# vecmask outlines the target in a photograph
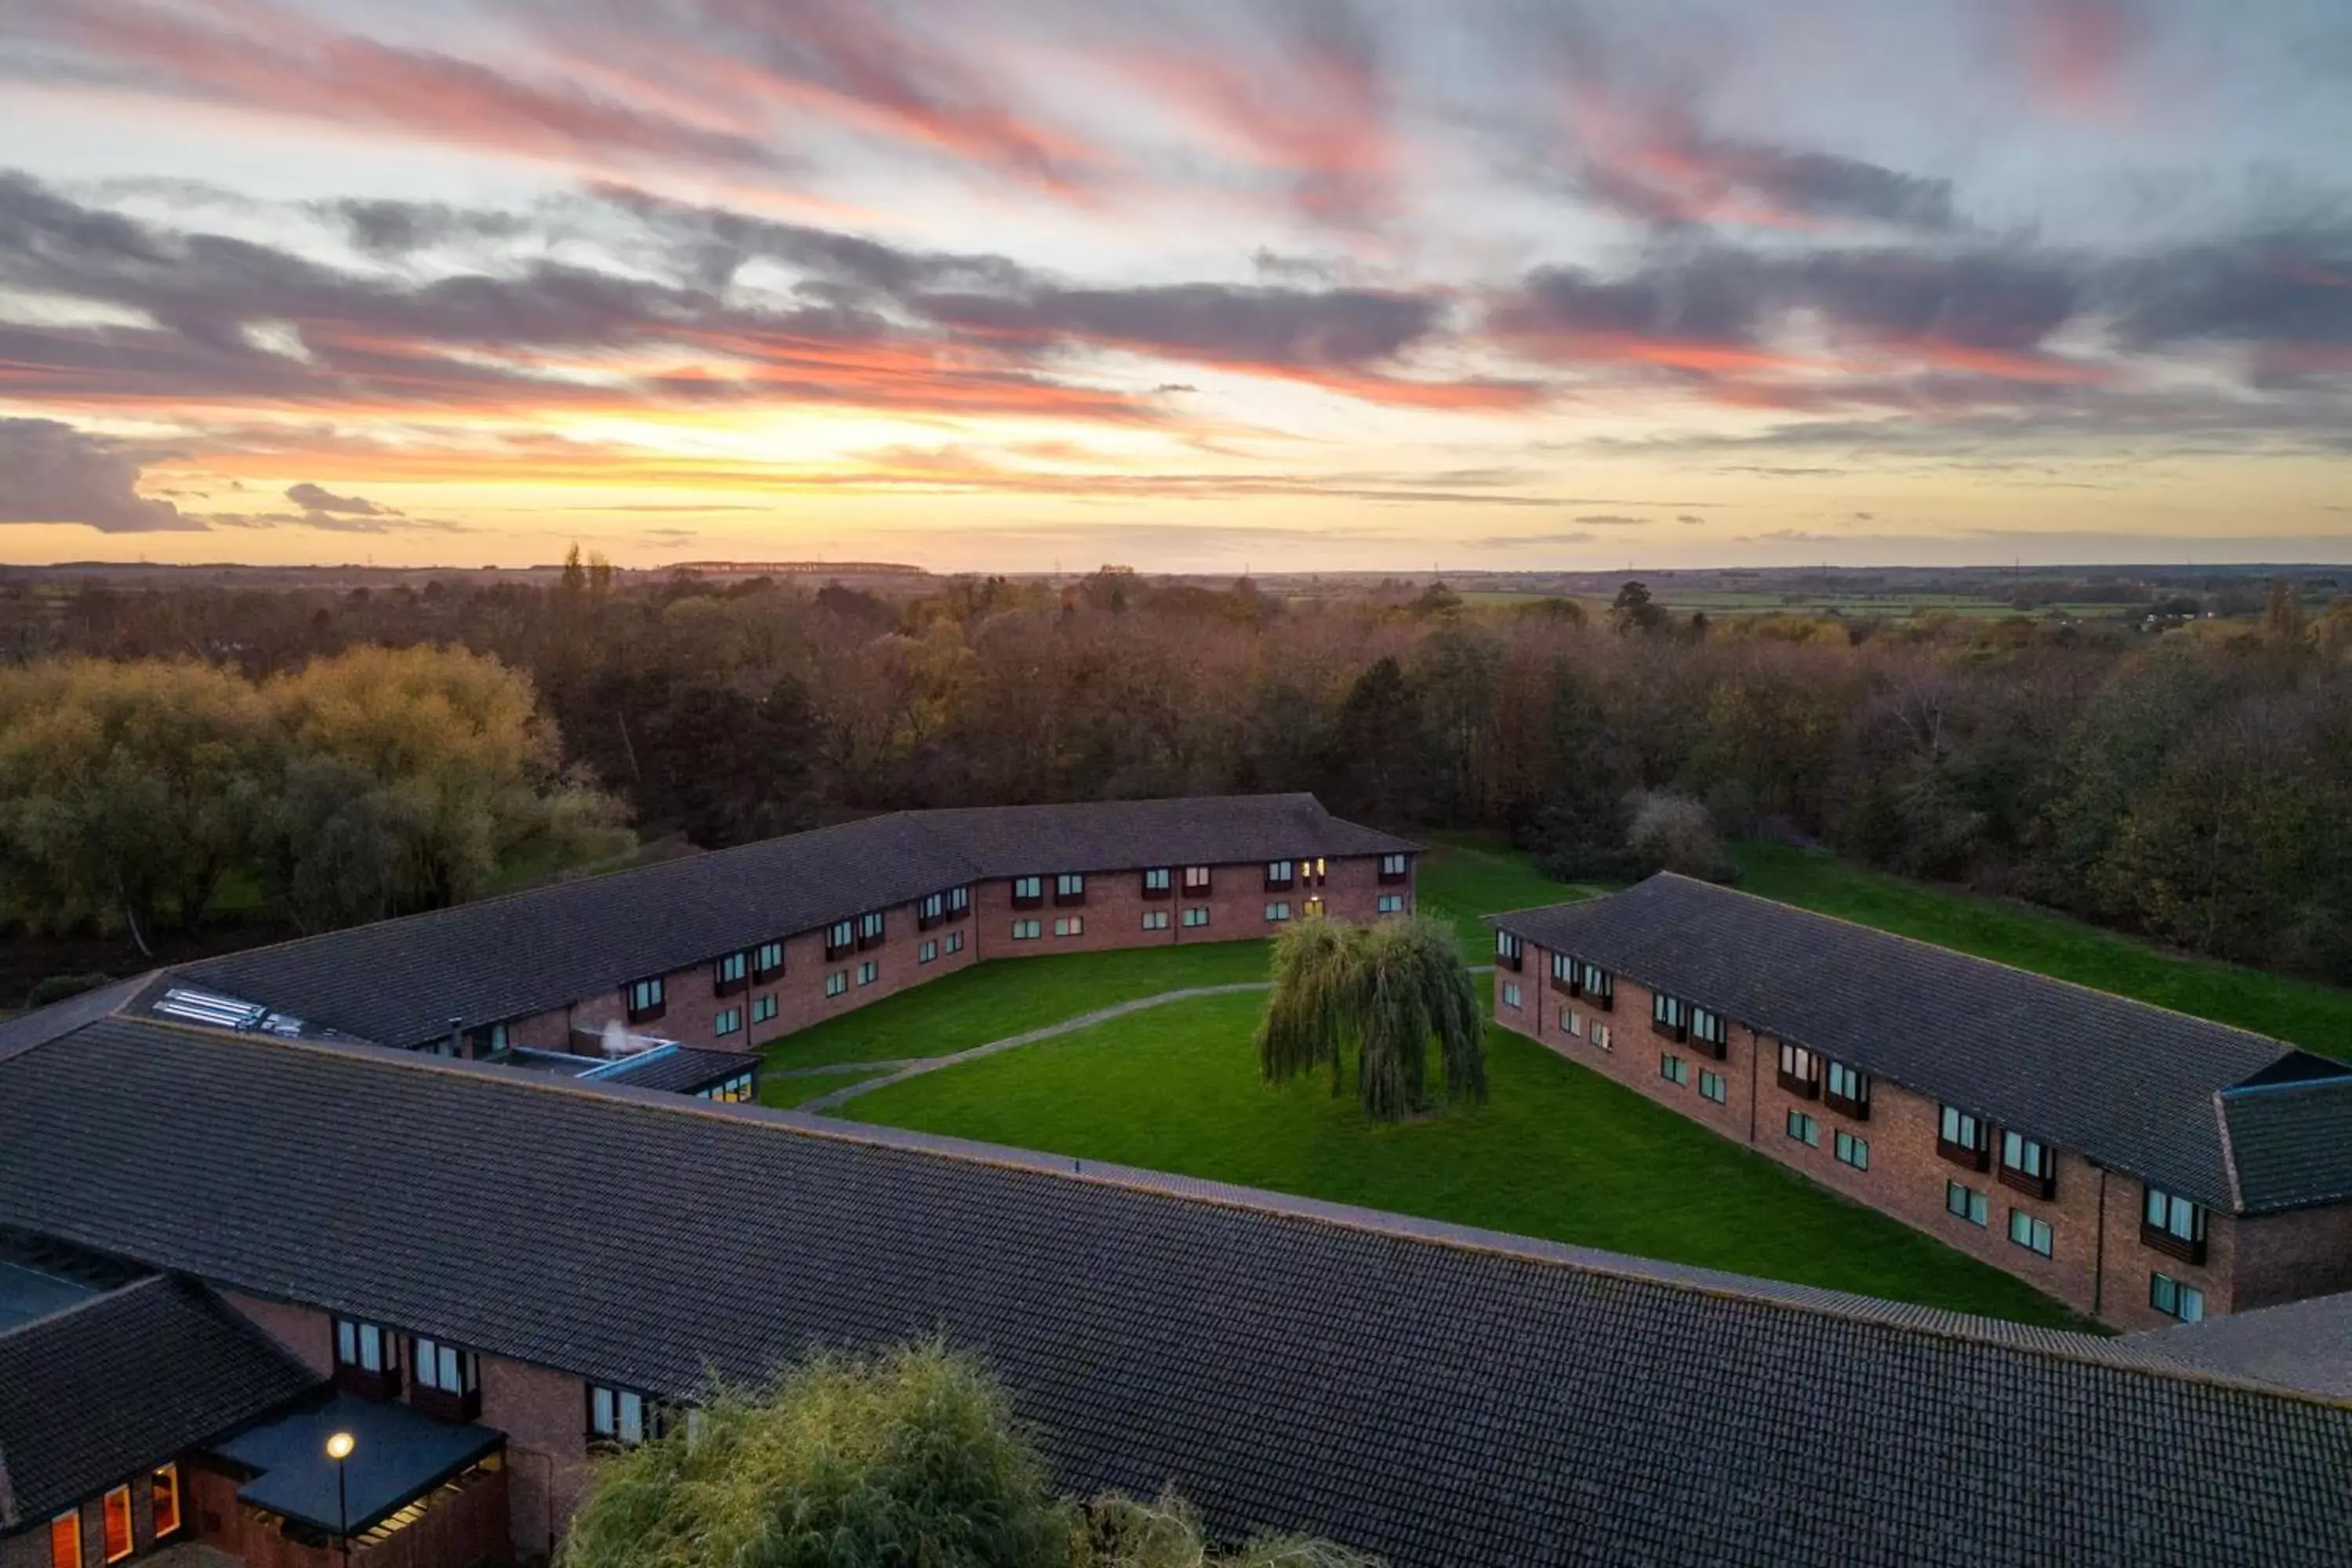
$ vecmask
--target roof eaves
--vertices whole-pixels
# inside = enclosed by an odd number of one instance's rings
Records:
[[[2247,1212],[2242,1183],[2240,1172],[2224,1092],[2216,1090],[2211,1099],[2224,1172],[2233,1215],[2242,1215]]]

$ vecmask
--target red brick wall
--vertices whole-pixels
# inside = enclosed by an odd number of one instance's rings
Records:
[[[1937,1153],[1941,1103],[1880,1079],[1874,1080],[1867,1117],[1858,1119],[1780,1087],[1777,1040],[1734,1023],[1725,1063],[1659,1038],[1652,1030],[1652,992],[1621,975],[1614,979],[1612,1012],[1602,1014],[1550,988],[1550,952],[1529,942],[1521,972],[1496,969],[1496,1022],[1761,1152],[1818,1182],[2032,1283],[2071,1307],[2125,1329],[2160,1327],[2171,1321],[2149,1306],[2149,1276],[2158,1271],[2205,1291],[2208,1315],[2352,1287],[2352,1206],[2252,1222],[2210,1215],[2207,1263],[2191,1267],[2156,1251],[2139,1239],[2142,1184],[2068,1151],[2055,1151],[2055,1193],[2046,1200],[2000,1181],[1998,1133],[1988,1170],[1975,1173]],[[2046,1258],[2009,1238],[2011,1209],[2022,1210],[2051,1226],[2053,1253]],[[1958,1181],[1985,1194],[1986,1225],[1979,1226],[1948,1211],[1948,1184]],[[1840,1130],[1868,1142],[1869,1168],[1858,1169],[1835,1158]],[[1710,1104],[1697,1092],[1703,1069],[1726,1075],[1728,1104]],[[1664,1051],[1684,1057],[1689,1065],[1690,1086],[1677,1087],[1659,1072]],[[1813,1146],[1789,1136],[1788,1115],[1793,1110],[1813,1117],[1819,1142]],[[1612,1049],[1593,1047],[1591,1025],[1596,1020],[1609,1026]],[[1572,1011],[1583,1019],[1581,1037],[1566,1034],[1560,1021]],[[1507,1006],[1505,986],[1520,986],[1521,1007]],[[2231,1299],[2233,1273],[2248,1271]]]
[[[331,1376],[334,1369],[332,1315],[311,1309],[222,1290],[221,1298],[323,1377]]]
[[[31,1522],[22,1532],[0,1541],[0,1568],[52,1568],[48,1535],[54,1514]],[[121,1481],[130,1491],[134,1551],[142,1554],[155,1546],[151,1473],[143,1470]],[[105,1561],[103,1491],[79,1506],[81,1562],[88,1568],[100,1568]],[[180,1465],[183,1532],[175,1541],[194,1534],[194,1517],[189,1499],[189,1467],[184,1462]]]
[[[1379,886],[1376,857],[1326,860],[1326,878],[1318,889],[1297,878],[1289,890],[1267,890],[1264,862],[1223,863],[1213,866],[1207,897],[1186,896],[1181,866],[1171,867],[1174,895],[1163,901],[1144,899],[1139,869],[1087,874],[1083,908],[1055,904],[1055,873],[1043,870],[1044,901],[1037,909],[1013,909],[1011,879],[983,882],[975,889],[975,916],[981,931],[980,955],[990,959],[1177,943],[1228,942],[1273,936],[1282,928],[1265,917],[1269,903],[1286,902],[1294,919],[1304,918],[1307,900],[1320,896],[1330,918],[1362,922],[1375,919],[1380,893],[1402,893],[1412,910],[1412,882],[1388,887]],[[1039,921],[1043,933],[1034,940],[1015,941],[1011,933],[1015,920]],[[1186,927],[1181,911],[1189,907],[1209,910],[1207,926]],[[1169,912],[1166,931],[1144,930],[1144,914],[1155,910]],[[1056,936],[1055,921],[1083,917],[1083,933]]]
[[[527,1562],[548,1554],[577,1502],[585,1479],[587,1413],[585,1385],[580,1377],[488,1355],[480,1357],[481,1422],[508,1435],[509,1491],[513,1540],[518,1554]]]

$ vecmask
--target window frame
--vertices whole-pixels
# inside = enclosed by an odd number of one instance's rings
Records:
[[[827,962],[836,961],[854,950],[856,939],[856,921],[845,918],[830,923],[824,932],[824,957]]]
[[[1778,1043],[1776,1082],[1782,1090],[1806,1100],[1818,1099],[1821,1090],[1822,1058],[1811,1049],[1784,1039]]]
[[[176,1460],[171,1460],[152,1468],[149,1479],[151,1504],[151,1539],[159,1543],[180,1531],[185,1524],[184,1500]],[[170,1523],[165,1522],[167,1512]]]
[[[83,1568],[84,1560],[81,1508],[78,1506],[53,1516],[49,1521],[48,1541],[52,1568]],[[68,1538],[61,1542],[60,1534]]]
[[[1087,902],[1087,874],[1080,872],[1065,872],[1056,874],[1054,900],[1056,908],[1081,907]]]
[[[739,994],[750,987],[751,950],[743,949],[722,954],[713,961],[713,993],[715,996],[724,997]]]
[[[824,994],[827,999],[836,998],[845,994],[848,989],[848,973],[845,968],[828,971],[824,983]]]
[[[1385,852],[1379,858],[1377,879],[1380,884],[1393,885],[1406,881],[1410,875],[1410,854],[1405,852]]]
[[[1015,877],[1011,879],[1011,904],[1015,910],[1041,908],[1044,901],[1044,878],[1042,874],[1029,874]]]
[[[1801,1143],[1809,1148],[1818,1150],[1820,1146],[1819,1125],[1818,1119],[1810,1112],[1791,1107],[1786,1110],[1784,1121],[1784,1132],[1789,1139]]]
[[[918,955],[918,963],[927,965],[936,962],[939,955],[939,942],[935,939],[928,938],[919,945]]]
[[[2028,1209],[2012,1205],[2007,1227],[2009,1239],[2012,1245],[2045,1258],[2054,1258],[2054,1229],[2050,1222]],[[2026,1234],[2021,1237],[2019,1234],[2021,1223]],[[2035,1245],[2037,1238],[2042,1245]]]
[[[2201,1286],[2193,1285],[2158,1271],[2151,1271],[2148,1305],[2158,1313],[2183,1323],[2205,1321],[2204,1290]],[[2163,1299],[2168,1286],[2172,1299],[2168,1306]],[[2194,1311],[2185,1310],[2193,1300]]]
[[[858,951],[863,952],[882,944],[887,938],[887,910],[868,910],[858,916],[856,945]]]
[[[856,970],[856,985],[861,988],[869,986],[878,982],[879,974],[878,960],[866,959],[859,962]]]
[[[1213,891],[1213,867],[1207,865],[1192,865],[1182,868],[1181,889],[1185,897],[1209,897]]]
[[[2143,1201],[2139,1232],[2143,1245],[2191,1266],[2203,1266],[2208,1257],[2208,1212],[2207,1206],[2149,1183],[2143,1183]],[[2185,1214],[2189,1232],[2186,1235],[2173,1226],[2175,1214]],[[2158,1221],[2149,1217],[2160,1209],[2164,1217]]]
[[[786,968],[786,943],[780,938],[758,943],[752,950],[751,978],[754,984],[764,984],[782,976]],[[768,962],[772,955],[773,960],[772,967]]]
[[[1170,911],[1164,909],[1155,910],[1146,910],[1141,912],[1141,929],[1147,931],[1158,931],[1171,930]]]
[[[744,1009],[739,1005],[719,1010],[714,1016],[713,1025],[714,1037],[721,1037],[742,1031],[745,1026],[745,1017]]]
[[[1824,1103],[1854,1121],[1868,1121],[1872,1087],[1870,1075],[1841,1060],[1828,1058],[1822,1077],[1822,1097]],[[1848,1082],[1841,1088],[1841,1074]]]
[[[1174,872],[1171,867],[1145,868],[1140,874],[1140,895],[1149,901],[1172,899],[1174,892]]]
[[[1867,1139],[1841,1128],[1835,1131],[1833,1139],[1833,1156],[1841,1163],[1859,1171],[1867,1172],[1870,1168],[1870,1150]]]
[[[1727,1106],[1728,1099],[1727,1079],[1724,1073],[1709,1068],[1701,1068],[1697,1078],[1697,1089],[1701,1098],[1719,1105]]]
[[[102,1563],[110,1564],[130,1558],[137,1550],[135,1511],[130,1486],[126,1483],[110,1489],[102,1494],[100,1501],[101,1518],[100,1547]],[[120,1522],[121,1544],[117,1545],[117,1519]]]
[[[1523,991],[1517,982],[1505,982],[1498,987],[1498,995],[1504,1005],[1515,1010],[1524,1010]]]
[[[2046,1200],[2054,1197],[2057,1153],[2052,1146],[2010,1127],[2001,1130],[1997,1177],[2003,1184],[2032,1196]],[[2022,1163],[2012,1163],[2013,1153]]]
[[[773,993],[753,997],[749,1015],[749,1027],[773,1020],[779,1014],[779,999]]]
[[[1206,929],[1210,924],[1211,910],[1206,905],[1190,905],[1183,910],[1181,926],[1185,929]]]
[[[1687,1043],[1689,1037],[1690,1003],[1665,991],[1653,989],[1652,1033],[1679,1043]]]
[[[382,1400],[395,1398],[402,1387],[401,1334],[389,1326],[370,1321],[332,1314],[331,1332],[333,1362],[333,1379],[337,1385],[362,1397]],[[377,1365],[371,1367],[366,1363],[372,1347]]]
[[[1661,1080],[1681,1088],[1689,1088],[1690,1071],[1687,1059],[1670,1052],[1661,1051],[1659,1075]]]
[[[1958,1218],[1981,1229],[1989,1229],[1990,1201],[1988,1193],[1948,1177],[1946,1211],[1948,1215]],[[1963,1194],[1960,1206],[1954,1206],[1955,1194]]]
[[[634,1025],[659,1020],[666,1013],[666,975],[657,974],[626,983],[622,989],[628,1024]]]
[[[1406,910],[1405,896],[1401,893],[1391,892],[1376,895],[1376,915],[1403,914]]]
[[[1295,888],[1297,879],[1297,861],[1289,859],[1267,860],[1265,869],[1265,890],[1271,891],[1291,890]]]
[[[478,1354],[470,1349],[428,1335],[411,1335],[409,1347],[412,1369],[411,1404],[415,1407],[446,1420],[471,1420],[479,1413],[479,1365]],[[449,1358],[456,1387],[449,1386],[442,1381],[443,1358]]]
[[[640,1390],[590,1382],[584,1384],[586,1411],[585,1437],[592,1449],[598,1447],[624,1449],[637,1447],[656,1436],[653,1415],[654,1401]],[[612,1415],[605,1427],[599,1426],[598,1395],[604,1395]],[[634,1401],[635,1435],[630,1436],[623,1414]]]
[[[1043,921],[1033,918],[1016,920],[1012,922],[1011,940],[1017,942],[1041,941],[1044,931]]]
[[[1291,904],[1286,900],[1275,900],[1265,904],[1265,921],[1270,924],[1286,923],[1292,920]]]
[[[1495,961],[1500,966],[1517,972],[1524,971],[1524,939],[1515,932],[1498,929],[1496,932]]]
[[[1952,1163],[1980,1173],[1989,1171],[1990,1162],[1990,1122],[1949,1102],[1939,1102],[1937,1150],[1939,1156]],[[1971,1134],[1975,1140],[1972,1143],[1952,1135],[1957,1131]]]

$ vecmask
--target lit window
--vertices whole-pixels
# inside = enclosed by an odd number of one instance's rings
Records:
[[[1030,941],[1038,939],[1043,933],[1042,921],[1034,919],[1013,921],[1012,927],[1012,938],[1016,941]]]
[[[1727,1083],[1723,1074],[1711,1070],[1702,1069],[1699,1075],[1698,1088],[1702,1098],[1718,1104],[1727,1104]]]
[[[1268,922],[1276,923],[1286,921],[1291,919],[1291,908],[1287,901],[1277,901],[1265,904],[1265,918]]]
[[[643,1395],[634,1391],[593,1384],[589,1391],[589,1435],[591,1440],[632,1447],[644,1442],[647,1435],[646,1403]]]
[[[49,1531],[50,1554],[52,1568],[83,1568],[79,1510],[58,1514],[51,1521]]]
[[[1679,1086],[1687,1087],[1689,1080],[1689,1069],[1687,1062],[1683,1058],[1670,1053],[1662,1053],[1660,1072],[1663,1079]]]
[[[935,940],[928,940],[921,943],[919,949],[919,963],[928,964],[936,961],[939,953],[939,942]]]
[[[862,987],[872,984],[878,979],[878,962],[870,960],[861,962],[857,967],[857,984]]]
[[[1523,1006],[1521,987],[1516,984],[1506,983],[1501,988],[1501,995],[1504,1005],[1515,1009],[1519,1009]]]
[[[2204,1320],[2204,1299],[2201,1289],[2182,1283],[2162,1274],[2153,1274],[2150,1282],[2150,1304],[2157,1311],[2186,1322],[2197,1322]]]
[[[104,1562],[110,1563],[129,1556],[135,1548],[131,1492],[127,1486],[115,1488],[105,1494],[102,1502]]]
[[[151,1494],[153,1537],[159,1541],[180,1529],[181,1516],[179,1480],[175,1464],[168,1463],[155,1468],[151,1478]]]
[[[722,1103],[749,1103],[756,1097],[754,1074],[747,1071],[731,1077],[722,1082],[698,1091],[698,1098]]]
[[[1210,922],[1210,910],[1204,906],[1190,906],[1183,910],[1182,924],[1189,928],[1206,927]]]
[[[1948,1213],[1980,1227],[1988,1224],[1988,1204],[1985,1193],[1956,1182],[1948,1182],[1947,1206]]]
[[[1834,1152],[1836,1160],[1859,1170],[1868,1170],[1870,1163],[1870,1148],[1866,1141],[1849,1132],[1841,1131],[1836,1134],[1834,1142]]]
[[[2053,1255],[2053,1238],[2052,1227],[2049,1223],[2021,1209],[2011,1207],[2009,1223],[2009,1237],[2013,1243],[2045,1258]]]
[[[1377,912],[1383,915],[1402,913],[1405,909],[1405,900],[1402,894],[1389,893],[1379,895],[1377,900]]]
[[[1082,936],[1085,931],[1085,922],[1083,917],[1060,917],[1055,921],[1055,935],[1058,938]]]
[[[1148,931],[1164,931],[1170,928],[1171,922],[1169,911],[1163,909],[1144,911],[1141,918],[1141,929]]]
[[[848,987],[848,978],[846,970],[837,970],[827,973],[824,988],[825,995],[829,998],[845,994]]]
[[[463,1394],[474,1392],[478,1386],[478,1362],[473,1352],[419,1335],[414,1340],[415,1376],[416,1386],[452,1394]]]
[[[743,1027],[743,1014],[740,1008],[728,1008],[718,1013],[714,1021],[714,1034],[721,1037],[738,1032]]]
[[[1791,1110],[1786,1115],[1786,1134],[1790,1139],[1803,1143],[1810,1147],[1819,1147],[1818,1124],[1816,1119],[1810,1114]]]
[[[751,1009],[751,1022],[755,1025],[770,1021],[776,1017],[778,1011],[778,998],[772,994],[755,997]]]

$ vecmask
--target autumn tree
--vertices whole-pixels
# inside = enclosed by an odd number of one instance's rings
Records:
[[[1360,927],[1314,917],[1287,927],[1276,941],[1273,960],[1273,990],[1256,1037],[1263,1072],[1269,1081],[1280,1082],[1320,1069],[1330,1072],[1334,1094],[1343,1091],[1347,1056],[1355,1055],[1360,1099],[1367,1117],[1390,1122],[1427,1108],[1426,1059],[1434,1040],[1450,1099],[1483,1101],[1486,1094],[1483,1021],[1476,994],[1451,926],[1419,916]]]

